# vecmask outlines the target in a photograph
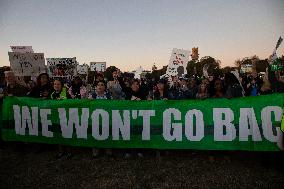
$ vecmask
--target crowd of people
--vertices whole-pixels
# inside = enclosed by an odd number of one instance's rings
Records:
[[[93,99],[136,100],[173,100],[219,98],[229,98],[270,94],[274,92],[284,92],[284,79],[281,72],[270,72],[263,75],[255,75],[243,74],[239,77],[232,73],[228,73],[223,76],[212,76],[200,78],[195,76],[172,77],[171,82],[166,78],[162,78],[158,80],[148,80],[144,78],[140,79],[136,79],[127,77],[122,77],[118,69],[112,70],[112,78],[107,81],[102,73],[96,74],[94,81],[90,83],[78,76],[74,76],[72,80],[65,82],[59,78],[50,78],[47,73],[42,73],[37,77],[36,82],[28,81],[16,77],[13,71],[5,71],[5,81],[1,88],[1,98],[5,96],[26,96],[36,98],[51,99],[55,100],[62,99]]]
[[[263,95],[270,94],[276,92],[284,93],[284,80],[282,76],[283,72],[275,72],[267,71],[266,75],[250,74],[243,74],[238,77],[236,74],[230,72],[222,76],[212,76],[200,78],[195,75],[179,77],[172,77],[171,82],[166,78],[162,78],[158,80],[137,79],[120,76],[122,75],[118,69],[112,69],[112,78],[107,81],[102,73],[97,73],[93,82],[89,84],[85,79],[75,75],[72,80],[65,82],[59,78],[50,78],[47,73],[42,73],[37,77],[36,82],[32,82],[16,77],[13,71],[4,71],[5,81],[2,85],[1,96],[1,100],[6,96],[26,96],[36,98],[55,100],[73,99],[124,100],[173,100],[196,99],[219,98],[228,98]],[[61,157],[67,153],[62,153],[64,148],[60,147],[60,152],[58,156]],[[99,154],[99,150],[94,148],[93,155],[96,156]],[[138,156],[142,156],[141,152],[137,152]],[[105,152],[111,154],[110,149]],[[129,156],[128,151],[125,156]]]

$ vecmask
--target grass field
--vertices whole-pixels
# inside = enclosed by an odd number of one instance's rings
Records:
[[[57,188],[284,188],[284,169],[282,168],[284,159],[283,153],[245,152],[205,151],[171,151],[166,155],[162,150],[160,158],[156,158],[154,151],[148,150],[144,152],[144,158],[131,157],[130,159],[124,160],[122,150],[118,150],[114,151],[115,157],[107,157],[103,155],[97,159],[92,157],[91,149],[87,148],[74,148],[70,149],[73,155],[72,159],[63,159],[57,160],[55,157],[57,153],[57,146],[42,146],[35,144],[5,143],[1,145],[0,154],[0,189],[9,188],[48,188],[52,189]]]

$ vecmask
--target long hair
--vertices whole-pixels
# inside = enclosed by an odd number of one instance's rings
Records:
[[[78,76],[74,77],[74,78],[71,83],[72,88],[75,88],[79,86],[80,88],[83,84],[83,83],[82,79]],[[79,82],[77,85],[75,82],[75,81],[77,78]]]
[[[163,94],[164,98],[168,98],[169,94],[169,87],[166,80],[164,81],[158,81],[160,82],[156,83],[156,86],[158,85],[157,84],[162,83],[164,85]],[[157,87],[155,91],[154,94],[154,98],[159,98],[160,97],[160,93]]]
[[[204,93],[207,94],[208,94],[208,86],[205,84],[201,83],[198,88],[198,94],[202,93],[201,92],[201,86],[204,85],[205,86],[205,90]]]
[[[50,79],[48,74],[46,73],[41,73],[37,78],[37,86],[41,86],[41,77],[45,75],[47,76],[48,82],[50,85]]]

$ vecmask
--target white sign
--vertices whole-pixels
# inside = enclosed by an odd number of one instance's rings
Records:
[[[25,53],[34,53],[33,48],[32,50],[32,46],[10,46],[12,51],[12,52]]]
[[[172,51],[172,52],[168,67],[167,68],[166,74],[170,76],[177,76],[182,77],[182,75],[187,74],[187,70],[186,69],[188,61],[189,61],[190,51],[186,50],[178,49],[174,48]]]
[[[104,72],[106,69],[106,62],[90,62],[90,70],[93,71]]]
[[[61,77],[65,78],[72,79],[75,74],[76,76],[76,68],[77,66],[76,57],[72,58],[46,58],[47,62],[48,70],[49,75],[54,78],[55,77]]]
[[[83,75],[84,75],[88,74],[88,65],[84,64],[82,65],[77,65],[77,73]]]
[[[140,65],[140,67],[136,69],[133,73],[135,74],[134,77],[136,79],[140,79],[141,77],[142,71],[143,73],[143,69]]]
[[[11,69],[14,71],[15,75],[20,76],[37,76],[41,73],[45,73],[46,71],[44,55],[43,53],[26,53],[12,52],[8,52]]]

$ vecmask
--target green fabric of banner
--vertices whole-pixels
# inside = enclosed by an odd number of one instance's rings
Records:
[[[281,137],[279,134],[282,116],[283,98],[283,94],[274,94],[262,96],[228,99],[184,100],[137,101],[117,100],[78,100],[74,99],[66,100],[44,100],[25,97],[5,97],[2,112],[2,138],[6,141],[19,141],[69,145],[74,146],[96,147],[101,148],[142,148],[165,149],[188,149],[211,150],[238,150],[261,151],[276,151],[280,150],[277,141],[270,141],[266,136],[268,135]],[[64,137],[62,129],[63,117],[62,111],[66,111],[67,125],[70,118],[76,117],[76,111],[78,111],[79,122],[80,126],[83,120],[87,121],[87,129],[85,138],[79,137],[76,126],[71,123],[71,138]],[[227,120],[231,120],[231,126],[236,132],[231,140],[217,140],[215,134],[218,120]],[[50,109],[50,113],[45,117],[52,123],[47,127],[49,132],[52,132],[52,136],[48,137],[43,134],[42,120],[46,109]],[[150,116],[150,126],[148,134],[142,115],[142,110],[154,112],[155,116]],[[249,109],[254,112],[247,113],[249,118],[242,119],[244,123],[249,123],[247,128],[251,130],[246,133],[244,128],[240,132],[240,116],[246,114],[245,110]],[[34,120],[38,123],[38,130],[31,134],[28,124],[24,117],[24,106],[28,112],[26,115],[30,116],[31,127],[36,127]],[[115,136],[114,127],[126,128],[127,122],[130,123],[129,136],[123,135],[123,131],[118,129],[119,137]],[[272,127],[271,131],[262,123],[269,123],[264,119],[265,115],[271,119]],[[277,109],[281,109],[281,112],[273,112],[268,115],[267,111],[263,110],[268,107],[273,107]],[[219,114],[215,114],[217,109],[225,110],[233,113],[233,115]],[[23,134],[16,133],[17,128],[16,123],[25,129]],[[98,133],[94,132],[95,123],[99,123],[98,129]],[[14,117],[19,107],[19,119]],[[223,134],[229,134],[225,127],[223,127]],[[142,132],[150,135],[143,139]],[[106,133],[104,137],[98,135],[104,132]],[[88,111],[84,113],[85,117],[81,118],[83,111]],[[95,114],[98,112],[104,112],[104,114]],[[164,136],[169,134],[171,139]],[[252,122],[255,116],[256,123]],[[167,127],[169,132],[165,135]],[[281,120],[277,114],[281,114]],[[260,135],[257,135],[258,128]],[[198,132],[200,137],[196,137]],[[175,116],[172,111],[177,113]],[[128,132],[124,130],[124,134]],[[178,135],[175,137],[171,135]]]

